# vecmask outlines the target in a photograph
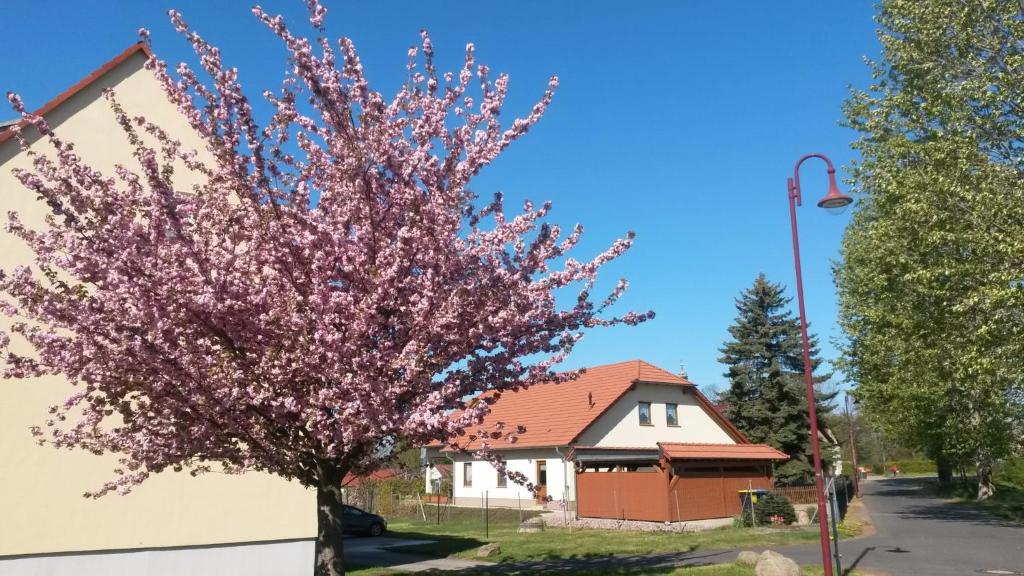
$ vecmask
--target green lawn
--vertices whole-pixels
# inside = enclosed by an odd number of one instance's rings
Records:
[[[650,568],[615,570],[603,570],[599,573],[591,572],[575,572],[571,573],[579,576],[589,574],[596,576],[600,574],[606,574],[626,576],[656,575],[663,576],[754,576],[756,571],[751,567],[741,566],[731,564],[681,568]],[[346,571],[351,576],[393,576],[398,573],[382,569],[369,568]],[[823,569],[819,566],[810,566],[801,569],[802,576],[821,576]],[[855,576],[859,573],[855,571],[851,576]],[[467,572],[460,572],[460,574],[467,574]]]
[[[439,524],[419,518],[395,518],[389,520],[389,530],[394,537],[437,540],[437,544],[415,547],[404,547],[401,551],[439,556],[475,557],[476,549],[486,542],[498,542],[501,546],[501,553],[488,559],[498,562],[529,561],[560,558],[580,558],[611,555],[632,555],[695,550],[699,549],[760,548],[771,546],[815,541],[818,533],[812,528],[724,528],[695,533],[641,532],[613,530],[574,530],[550,527],[539,533],[518,534],[519,514],[514,510],[491,510],[488,534],[478,510],[452,508],[450,517]]]
[[[997,482],[995,495],[989,500],[981,502],[976,501],[977,486],[976,482],[969,482],[965,485],[955,481],[951,487],[936,489],[941,496],[955,499],[959,504],[973,507],[987,511],[996,516],[1018,523],[1024,524],[1024,488],[1010,484]]]

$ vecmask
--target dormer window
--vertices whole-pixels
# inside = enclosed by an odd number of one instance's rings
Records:
[[[639,422],[640,425],[648,426],[652,425],[651,412],[651,402],[638,402]]]

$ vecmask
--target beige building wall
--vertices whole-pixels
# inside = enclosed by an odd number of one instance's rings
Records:
[[[581,434],[576,444],[582,446],[655,448],[658,442],[708,443],[736,444],[731,436],[707,413],[694,396],[681,386],[639,383],[635,388],[627,392],[588,428]],[[639,402],[651,402],[651,425],[640,425],[639,420]],[[677,403],[679,426],[668,426],[666,422],[666,403]]]
[[[229,475],[214,473],[193,478],[186,472],[155,475],[126,497],[112,494],[99,499],[85,499],[82,493],[95,490],[112,477],[116,458],[38,446],[30,435],[29,426],[45,424],[48,406],[60,403],[73,389],[70,383],[56,378],[0,381],[0,556],[77,551],[199,545],[314,537],[316,529],[315,495],[298,484],[265,474]],[[94,167],[107,172],[117,162],[135,166],[130,147],[100,90],[110,86],[129,115],[143,115],[181,139],[187,148],[202,148],[199,139],[165,97],[157,81],[143,67],[145,54],[141,50],[45,115],[59,136],[76,144],[76,151]],[[29,167],[29,161],[14,139],[0,143],[0,219],[14,209],[29,226],[42,226],[45,207],[10,174],[12,167]],[[18,240],[0,231],[0,269],[32,263],[31,252]],[[176,186],[187,186],[184,170],[178,169]],[[45,142],[34,142],[33,150],[47,151]],[[0,326],[6,329],[11,320],[0,316]]]

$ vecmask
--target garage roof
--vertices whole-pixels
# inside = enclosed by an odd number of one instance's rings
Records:
[[[740,460],[761,460],[776,461],[789,459],[788,455],[770,446],[762,444],[701,444],[679,443],[659,443],[660,448],[668,460],[698,460],[717,459]]]

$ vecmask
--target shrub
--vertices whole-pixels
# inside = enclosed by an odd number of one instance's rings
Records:
[[[754,507],[757,526],[774,525],[790,525],[796,521],[796,515],[793,505],[786,497],[770,493],[759,498]],[[752,527],[750,510],[746,509],[740,516],[734,517],[733,522],[734,527]]]
[[[783,496],[772,494],[769,493],[758,500],[755,506],[755,514],[759,525],[776,524],[783,524],[788,525],[793,524],[796,520],[796,514],[793,506],[789,500]]]
[[[995,472],[996,478],[1001,482],[1018,486],[1024,487],[1024,458],[1008,458],[998,466]]]

